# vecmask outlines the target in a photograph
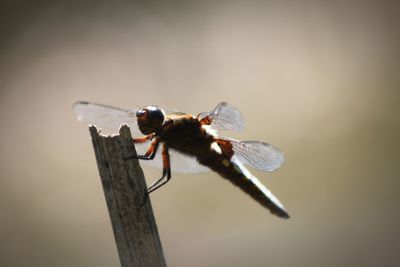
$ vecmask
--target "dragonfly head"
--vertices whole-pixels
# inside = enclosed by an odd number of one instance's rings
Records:
[[[141,132],[146,135],[156,132],[160,130],[164,122],[164,114],[163,110],[157,107],[153,106],[148,106],[138,110],[136,114],[138,126]]]

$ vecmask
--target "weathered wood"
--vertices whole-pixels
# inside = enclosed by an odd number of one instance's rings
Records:
[[[124,124],[119,131],[119,135],[109,136],[100,135],[96,127],[91,125],[89,129],[95,153],[100,176],[102,183],[119,255],[121,266],[125,267],[140,266],[166,266],[161,244],[151,204],[149,199],[143,204],[144,195],[147,189],[143,172],[137,160],[133,159],[126,160],[126,158],[132,155],[136,155],[136,151],[132,139],[129,127]]]

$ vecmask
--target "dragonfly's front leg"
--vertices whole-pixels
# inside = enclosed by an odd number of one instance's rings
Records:
[[[155,138],[144,155],[137,155],[136,158],[144,160],[153,160],[157,152],[159,145],[160,141],[159,138]]]
[[[154,134],[150,134],[143,137],[139,138],[134,138],[133,141],[135,143],[142,143],[147,142],[147,141],[152,139],[154,136]]]
[[[152,142],[144,155],[133,155],[126,158],[127,159],[133,159],[133,158],[145,160],[150,160],[154,159],[155,156],[160,142],[160,139],[156,137]],[[143,138],[133,139],[134,143],[141,143],[145,142],[150,139],[153,138],[153,135],[149,136],[151,137],[147,136]]]

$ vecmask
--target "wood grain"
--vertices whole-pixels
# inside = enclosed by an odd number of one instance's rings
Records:
[[[125,159],[136,154],[129,127],[123,124],[119,131],[119,135],[109,136],[100,135],[98,129],[94,126],[89,127],[91,137],[102,184],[116,242],[120,260],[121,266],[125,267],[140,266],[166,266],[166,264],[151,204],[149,199],[143,204],[144,195],[147,189],[143,172],[139,164],[137,159]]]

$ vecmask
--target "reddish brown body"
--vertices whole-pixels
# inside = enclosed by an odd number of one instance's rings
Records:
[[[164,142],[167,147],[174,149],[184,154],[196,157],[200,163],[202,158],[208,157],[211,151],[211,144],[216,141],[213,136],[207,133],[205,129],[202,126],[198,119],[190,115],[182,114],[184,115],[178,115],[166,120],[165,125],[161,131],[159,135],[161,142]]]
[[[233,155],[232,147],[230,143],[224,140],[218,139],[211,135],[202,127],[202,123],[195,117],[185,114],[180,115],[176,115],[169,120],[167,119],[165,125],[159,134],[160,140],[169,148],[174,149],[184,154],[196,157],[197,161],[201,164],[206,166],[234,184],[240,188],[246,193],[263,206],[267,208],[274,214],[280,217],[289,218],[289,216],[284,210],[277,208],[265,194],[249,179],[231,159]],[[213,142],[217,143],[221,149],[222,154],[211,148]]]
[[[163,110],[155,106],[147,106],[136,111],[122,109],[105,105],[83,101],[73,104],[79,120],[83,120],[112,129],[119,127],[121,122],[131,122],[136,125],[144,137],[134,139],[135,143],[146,144],[146,150],[139,155],[133,157],[145,160],[154,160],[161,143],[162,149],[162,177],[154,182],[148,189],[147,194],[159,188],[171,179],[171,168],[169,150],[176,150],[176,155],[185,154],[195,158],[201,164],[206,166],[231,182],[273,213],[283,218],[288,218],[289,216],[280,202],[259,180],[248,171],[244,164],[251,166],[262,171],[270,172],[280,167],[284,160],[283,155],[278,149],[271,145],[260,141],[240,141],[218,136],[213,132],[207,132],[206,128],[215,131],[219,130],[240,131],[244,130],[244,122],[239,110],[225,102],[220,102],[211,112],[202,112],[197,116],[181,113],[166,114]],[[188,159],[186,169],[195,167],[189,167],[191,159]],[[151,140],[151,145],[147,145]],[[174,159],[172,158],[172,168]]]

